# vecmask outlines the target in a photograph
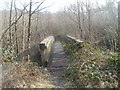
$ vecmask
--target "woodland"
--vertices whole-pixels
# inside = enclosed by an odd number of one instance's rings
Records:
[[[16,0],[11,0],[10,4],[6,4],[4,9],[0,11],[0,54],[1,59],[0,61],[2,64],[3,72],[2,84],[3,88],[55,88],[58,87],[50,83],[51,80],[49,80],[50,76],[49,72],[45,68],[40,65],[38,60],[36,56],[38,53],[36,46],[37,45],[48,36],[69,35],[85,42],[84,47],[78,50],[78,48],[73,44],[62,44],[64,49],[70,60],[70,65],[64,70],[64,74],[63,78],[68,82],[70,82],[69,87],[74,87],[81,88],[79,87],[88,88],[92,88],[90,87],[99,88],[115,88],[119,87],[119,75],[120,69],[119,65],[120,59],[120,19],[120,3],[114,0],[105,0],[106,3],[103,5],[99,4],[101,0],[94,0],[94,3],[91,2],[91,0],[77,0],[73,3],[69,4],[69,6],[65,6],[62,10],[52,13],[46,10],[52,6],[41,6],[49,0],[41,0],[38,2],[32,2],[35,0],[29,0],[29,3],[22,4],[18,8]],[[19,56],[26,53],[33,53],[33,57],[28,54],[21,58]],[[99,81],[99,85],[95,83]],[[38,62],[32,62],[36,60]],[[38,82],[40,83],[38,87]],[[32,7],[37,6],[34,8]],[[32,61],[31,58],[29,58],[32,57]],[[68,86],[64,87],[65,88]]]

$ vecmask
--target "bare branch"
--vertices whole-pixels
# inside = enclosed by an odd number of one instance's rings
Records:
[[[17,23],[22,16],[23,14],[23,12],[21,12],[20,16],[16,19],[17,20],[12,23],[11,24],[6,30],[5,29],[0,39],[0,42],[4,36],[9,29],[16,23]],[[25,6],[23,10],[21,11],[24,11],[27,7],[29,5]]]
[[[49,6],[42,8],[36,11],[37,12],[41,11],[47,8],[51,7],[52,6]],[[33,12],[32,14],[34,14]]]
[[[41,2],[37,7],[31,14],[31,15],[35,13],[39,8],[45,1],[45,0]]]

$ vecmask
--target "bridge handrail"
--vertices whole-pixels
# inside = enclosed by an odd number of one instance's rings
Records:
[[[85,42],[81,41],[83,40],[77,39],[74,37],[67,35],[60,35],[56,37],[61,41],[61,42],[69,44],[70,43],[80,45]]]
[[[47,65],[45,64],[47,64],[50,57],[50,56],[52,45],[55,40],[54,36],[50,36],[46,38],[40,43],[40,45],[41,57],[42,61],[42,65],[45,66]]]
[[[79,43],[83,43],[84,42],[79,39],[75,39],[77,38],[67,35],[66,35],[68,38],[75,42]]]

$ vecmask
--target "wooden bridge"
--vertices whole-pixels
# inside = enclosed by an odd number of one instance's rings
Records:
[[[77,45],[81,44],[82,43],[84,42],[80,40],[73,37],[66,35],[68,36],[50,36],[46,38],[41,42],[39,46],[40,48],[41,62],[43,66],[46,66],[51,64],[52,66],[54,62],[54,66],[55,65],[62,67],[63,66],[62,63],[58,63],[62,61],[65,65],[66,61],[65,63],[66,57],[66,55],[63,48],[62,43],[68,43],[66,44],[71,43],[73,43]],[[51,63],[52,61],[52,65]]]
[[[62,71],[65,70],[63,69],[67,67],[68,63],[68,61],[69,61],[67,56],[62,45],[62,44],[67,43],[73,43],[77,45],[81,44],[82,43],[84,42],[82,41],[80,41],[80,40],[73,37],[66,35],[68,36],[50,36],[45,39],[40,43],[41,57],[42,61],[41,59],[42,62],[41,62],[43,66],[47,67],[47,68],[50,72],[53,77],[55,77],[52,79],[57,81],[55,82],[54,80],[53,84],[60,87],[66,87],[64,86],[65,84],[64,80],[61,79],[62,73],[63,75]]]
[[[28,50],[27,50],[19,55],[20,57],[21,58],[29,54],[31,56],[31,60],[39,62],[42,66],[46,68],[51,72],[52,76],[57,77],[57,81],[58,79],[57,83],[53,83],[56,84],[58,85],[56,86],[64,87],[63,85],[64,82],[61,81],[61,79],[59,79],[59,76],[63,75],[62,74],[63,69],[67,67],[68,59],[63,47],[62,44],[70,44],[74,43],[75,45],[79,45],[84,42],[80,40],[75,38],[68,35],[64,36],[60,35],[58,36],[50,36],[44,39],[41,43],[36,45],[32,47]],[[59,81],[61,82],[58,83],[58,81]]]
[[[55,62],[53,61],[57,59],[53,59],[57,57],[59,60],[60,58],[63,59],[61,58],[65,59],[62,57],[66,56],[66,55],[63,48],[62,44],[66,44],[64,43],[70,44],[74,43],[74,44],[78,45],[84,42],[80,40],[75,38],[68,35],[64,36],[62,35],[58,35],[60,36],[50,36],[46,38],[41,42],[40,43],[35,45],[29,49],[24,51],[25,52],[23,52],[19,54],[19,58],[20,60],[24,58],[22,57],[26,57],[28,55],[32,56],[30,58],[31,61],[35,61],[36,63],[36,61],[41,64],[41,65],[45,67],[49,65],[50,65],[51,62]]]

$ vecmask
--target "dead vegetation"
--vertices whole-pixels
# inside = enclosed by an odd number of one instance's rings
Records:
[[[27,88],[32,87],[37,83],[39,82],[40,83],[44,84],[44,81],[46,81],[49,75],[49,72],[43,68],[34,63],[30,62],[27,62],[23,61],[21,62],[16,62],[12,63],[8,62],[7,63],[3,63],[3,88]],[[41,87],[40,84],[39,87]]]

